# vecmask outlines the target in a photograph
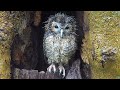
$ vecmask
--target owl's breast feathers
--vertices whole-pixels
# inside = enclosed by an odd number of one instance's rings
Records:
[[[61,38],[59,34],[54,35],[49,33],[50,34],[46,33],[45,34],[43,43],[45,54],[45,56],[49,59],[47,60],[49,64],[54,63],[58,63],[67,64],[68,62],[75,53],[75,52],[77,48],[76,39],[75,35],[70,35],[66,36],[63,38]]]

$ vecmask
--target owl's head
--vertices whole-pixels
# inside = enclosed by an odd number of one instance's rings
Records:
[[[57,34],[60,34],[61,37],[65,36],[63,35],[68,35],[76,31],[77,30],[76,27],[76,22],[73,16],[69,16],[65,14],[61,13],[58,13],[54,15],[51,15],[45,23],[47,23],[45,25],[45,29],[46,31],[50,31]]]

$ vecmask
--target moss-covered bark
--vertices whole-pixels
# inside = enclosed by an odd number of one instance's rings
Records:
[[[82,42],[83,42],[82,46],[81,50],[82,48],[81,57],[83,62],[80,63],[82,63],[81,66],[82,64],[81,68],[82,66],[81,70],[82,78],[85,79],[90,79],[91,77],[91,72],[90,63],[90,59],[92,59],[91,50],[90,36],[89,33],[89,25],[88,16],[89,12],[85,11],[84,11],[83,15],[83,19],[81,25],[82,23],[83,31],[84,33]]]
[[[11,78],[11,69],[10,60],[11,62],[10,50],[13,39],[13,38],[17,32],[20,36],[21,35],[23,34],[23,30],[26,28],[29,21],[29,17],[30,19],[29,14],[30,12],[14,11],[0,11],[0,79],[7,79]]]
[[[89,64],[89,60],[91,59],[91,45],[90,40],[89,29],[88,20],[88,16],[89,12],[84,11],[84,14],[83,25],[84,37],[82,47],[82,51],[81,55],[82,59],[84,62],[85,63]]]
[[[120,78],[120,47],[120,12],[118,11],[90,11],[89,14],[88,18],[89,18],[90,35],[90,38],[92,46],[92,53],[93,59],[90,59],[91,65],[92,74],[92,78],[97,79],[113,79]],[[103,68],[101,63],[100,62],[106,57],[111,57],[111,60],[110,60],[107,58]],[[111,53],[111,50],[113,50],[116,49],[116,51],[115,55],[111,56],[112,55],[107,55]],[[106,50],[108,54],[103,58],[102,52],[104,51]]]

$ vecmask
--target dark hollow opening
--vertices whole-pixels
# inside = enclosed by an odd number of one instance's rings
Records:
[[[82,11],[76,12],[78,11],[42,11],[41,18],[41,22],[39,26],[37,26],[37,27],[32,24],[31,27],[32,27],[31,38],[32,45],[30,46],[33,48],[30,53],[32,54],[27,54],[28,57],[29,55],[29,59],[33,59],[31,64],[31,67],[32,66],[33,66],[35,67],[26,68],[23,64],[22,66],[22,62],[20,65],[16,65],[12,59],[12,65],[15,67],[22,69],[32,69],[40,71],[46,71],[48,66],[48,65],[45,59],[43,51],[43,44],[44,28],[44,23],[42,22],[45,22],[51,14],[52,15],[53,15],[59,12],[64,13],[70,16],[74,16],[77,22],[78,29],[77,33],[79,36],[77,38],[78,44],[77,42],[78,46],[78,50],[77,50],[74,58],[72,62],[71,60],[69,64],[71,65],[73,61],[79,59],[81,62],[80,68],[82,69],[84,65],[83,65],[80,54],[81,54],[81,50],[82,40],[84,38],[83,25],[83,18],[84,18],[83,16],[84,12]],[[83,76],[85,76],[83,71],[82,77]],[[19,44],[20,41],[17,40]],[[32,64],[36,64],[34,65],[33,65]],[[14,46],[14,43],[13,44]],[[30,57],[31,56],[33,57]]]

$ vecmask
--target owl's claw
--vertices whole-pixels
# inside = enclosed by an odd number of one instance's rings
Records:
[[[63,66],[61,65],[57,68],[59,68],[59,74],[63,73],[62,74],[64,79],[65,75],[65,70]]]
[[[52,72],[52,68],[54,73],[56,72],[56,68],[54,64],[51,64],[47,69],[47,71],[51,73]]]

